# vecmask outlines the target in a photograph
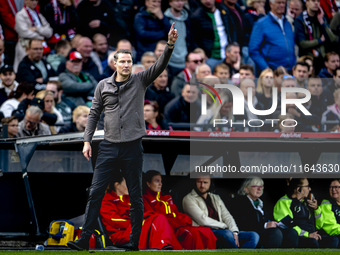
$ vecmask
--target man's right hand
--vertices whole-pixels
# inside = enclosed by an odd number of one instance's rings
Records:
[[[86,141],[84,142],[83,153],[84,156],[89,162],[89,158],[92,157],[92,151],[91,147],[90,142]]]
[[[313,238],[317,240],[321,240],[321,236],[316,232],[318,231],[311,233],[309,234],[309,238]]]

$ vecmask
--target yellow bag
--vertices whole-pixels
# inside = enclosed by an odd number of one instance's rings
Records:
[[[49,237],[47,241],[47,246],[67,246],[67,242],[72,241],[73,241],[74,235],[74,225],[71,221],[65,220],[59,220],[55,221],[52,221],[49,228]]]

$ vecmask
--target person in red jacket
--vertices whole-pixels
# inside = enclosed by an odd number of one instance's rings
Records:
[[[144,212],[148,212],[151,211],[165,215],[168,221],[175,233],[183,248],[188,250],[199,249],[216,249],[216,238],[215,236],[209,227],[192,226],[192,219],[184,213],[179,212],[170,195],[161,195],[162,181],[161,174],[157,171],[151,170],[146,173],[144,182],[146,183],[147,187],[146,193],[143,196]]]
[[[128,243],[130,240],[131,229],[130,218],[130,209],[131,205],[125,180],[122,175],[116,177],[114,181],[110,185],[103,199],[100,212],[102,217],[102,221],[106,228],[114,245],[118,247],[123,244]],[[149,211],[149,212],[144,213],[144,217],[141,235],[139,242],[139,249],[159,249],[182,250],[182,247],[178,241],[173,230],[167,221],[164,215]]]

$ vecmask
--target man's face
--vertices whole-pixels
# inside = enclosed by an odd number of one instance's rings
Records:
[[[281,15],[285,13],[286,4],[286,0],[275,0],[275,2],[273,3],[269,2],[270,4],[271,10],[274,14],[279,15]]]
[[[84,37],[80,39],[79,44],[76,50],[81,54],[83,58],[87,58],[91,56],[90,55],[93,49],[93,45],[90,39]]]
[[[295,80],[291,79],[286,79],[288,80],[284,80],[282,83],[282,87],[291,88],[297,87],[296,84]]]
[[[126,77],[130,75],[132,71],[132,66],[133,64],[131,54],[121,53],[117,55],[119,56],[118,57],[117,62],[114,62],[114,64],[118,73],[119,74],[124,77]]]
[[[311,78],[313,79],[309,79],[308,86],[309,87],[307,87],[311,94],[311,95],[319,97],[321,94],[323,90],[322,86],[322,82],[320,78],[315,79]]]
[[[231,46],[230,51],[231,52],[227,52],[226,50],[226,57],[232,64],[237,63],[240,57],[240,47],[235,46]]]
[[[70,73],[74,74],[79,75],[80,71],[81,73],[82,67],[82,60],[72,60],[74,61],[69,60],[67,61],[66,62],[66,68]]]
[[[319,10],[320,6],[320,0],[306,0],[306,6],[307,10],[310,10],[316,12]]]
[[[58,101],[58,94],[57,85],[51,83],[47,83],[46,88],[47,91],[51,91],[53,93],[54,97],[54,100],[56,104]]]
[[[289,6],[290,13],[292,14],[294,19],[298,17],[301,13],[303,11],[302,7],[301,3],[300,5],[297,1],[290,1]]]
[[[240,77],[239,77],[241,81],[244,79],[253,79],[255,78],[253,74],[250,70],[241,69],[239,72],[240,73]]]
[[[158,43],[156,46],[155,50],[154,52],[157,58],[158,59],[162,54],[165,48],[166,44]]]
[[[194,73],[196,68],[198,65],[202,64],[203,59],[201,57],[198,53],[192,53],[190,54],[189,54],[188,58],[188,62],[186,62],[186,68],[190,70],[191,73]]]
[[[326,62],[325,63],[326,68],[332,71],[333,73],[335,69],[340,66],[339,59],[339,55],[332,55],[328,58],[330,59]]]
[[[124,42],[120,42],[117,44],[117,48],[116,51],[118,51],[122,49],[123,49],[127,50],[132,51],[132,46],[130,42],[126,42],[122,41]]]
[[[211,183],[211,179],[206,177],[207,178],[198,178],[196,181],[196,187],[198,191],[202,194],[203,194],[207,193],[210,187]]]
[[[241,80],[240,87],[240,88],[243,93],[245,99],[247,100],[248,98],[248,88],[252,88],[252,96],[256,95],[255,94],[255,82],[251,79],[247,79],[242,81]]]
[[[176,12],[180,12],[183,8],[184,4],[184,0],[173,0],[169,2],[170,7],[174,9]]]
[[[2,84],[6,87],[10,87],[13,83],[16,77],[15,73],[10,71],[6,71],[6,72],[0,74],[0,78],[2,82]]]
[[[39,116],[39,114],[38,113],[33,115],[34,114],[32,114],[28,111],[27,111],[25,116],[24,118],[25,128],[30,131],[35,130],[35,128],[36,128],[39,121],[40,121]]]
[[[305,66],[299,65],[298,64],[293,72],[293,76],[300,82],[302,82],[308,78],[308,68]]]
[[[154,80],[154,85],[157,89],[164,90],[166,87],[168,83],[168,74],[167,70],[164,70],[162,74],[155,79],[157,80]]]
[[[146,0],[145,3],[145,5],[148,11],[149,10],[156,9],[161,7],[161,0]]]
[[[198,94],[198,90],[196,86],[185,85],[183,89],[182,90],[182,96],[186,102],[191,103],[195,102],[197,100]]]
[[[215,0],[201,0],[201,3],[209,10],[213,10],[215,7]]]
[[[203,64],[199,67],[198,72],[196,75],[197,78],[202,79],[207,76],[210,75],[211,75],[211,69],[208,65],[204,64]]]
[[[213,74],[215,75],[219,78],[222,79],[220,78],[224,79],[223,78],[229,79],[230,78],[230,74],[228,69],[223,69],[225,68],[218,67],[215,73]]]
[[[336,75],[333,76],[334,83],[336,88],[340,88],[340,70],[337,70]]]
[[[142,64],[144,65],[145,69],[147,69],[148,68],[156,62],[156,59],[152,56],[145,56],[144,55]]]
[[[96,39],[96,40],[93,46],[96,52],[100,53],[98,54],[104,54],[102,55],[106,54],[106,53],[108,49],[108,45],[107,40],[105,36],[98,36]]]
[[[28,54],[29,59],[35,62],[39,62],[43,57],[43,49],[42,42],[39,40],[35,40],[31,42],[31,46],[28,49],[27,56]]]
[[[25,0],[24,2],[27,7],[33,10],[37,7],[38,3],[38,0]]]

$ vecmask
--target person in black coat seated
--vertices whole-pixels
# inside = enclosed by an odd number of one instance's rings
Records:
[[[260,236],[260,240],[257,247],[272,248],[277,248],[281,247],[282,242],[283,238],[283,234],[278,227],[278,223],[276,221],[272,221],[272,216],[264,205],[263,201],[259,198],[263,195],[264,183],[262,179],[258,177],[248,177],[243,183],[241,187],[238,192],[239,196],[235,197],[232,201],[232,205],[230,210],[236,221],[238,226],[241,231],[253,231],[257,232]]]
[[[88,116],[90,111],[90,108],[86,106],[82,106],[82,105],[75,108],[72,115],[73,121],[72,123],[64,126],[60,129],[59,134],[65,133],[80,132],[84,132],[88,120]]]
[[[162,116],[163,115],[159,113],[159,107],[157,102],[153,101],[145,100],[144,105],[144,115],[146,130],[172,130],[172,128],[163,120]]]

